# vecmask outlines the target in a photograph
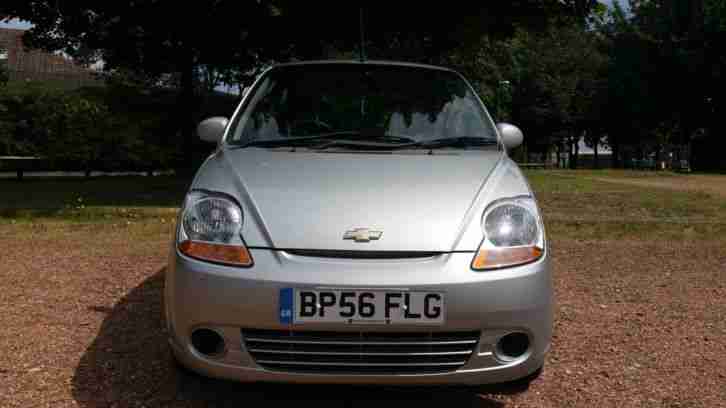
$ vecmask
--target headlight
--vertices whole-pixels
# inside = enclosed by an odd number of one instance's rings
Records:
[[[472,268],[476,270],[485,270],[519,265],[531,262],[540,258],[544,252],[544,236],[543,227],[534,201],[530,198],[517,198],[498,201],[488,207],[482,219],[482,227],[484,234],[484,238],[472,263]]]
[[[242,239],[241,234],[243,219],[242,211],[238,204],[226,196],[195,191],[187,197],[181,219],[181,226],[177,240],[179,249],[185,255],[202,260],[240,266],[252,266],[252,258]]]

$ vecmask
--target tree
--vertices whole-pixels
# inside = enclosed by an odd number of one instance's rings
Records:
[[[102,2],[87,0],[65,1],[27,0],[9,1],[0,4],[0,14],[12,15],[31,22],[35,25],[24,38],[27,45],[52,51],[60,50],[82,61],[89,62],[102,59],[106,70],[129,70],[146,77],[158,78],[171,74],[178,78],[180,93],[179,117],[186,151],[191,155],[198,103],[195,93],[196,79],[201,65],[246,67],[257,53],[271,50],[265,36],[270,34],[265,27],[274,12],[269,1],[228,1],[204,0],[180,7],[179,2],[170,0],[106,1]]]
[[[601,30],[610,41],[610,59],[608,103],[606,107],[609,116],[616,118],[608,131],[611,146],[616,154],[624,147],[637,156],[649,152],[659,155],[665,145],[690,145],[694,136],[706,128],[706,135],[723,134],[715,128],[722,122],[719,118],[724,112],[718,112],[724,98],[717,90],[723,87],[724,55],[722,51],[726,5],[723,0],[703,0],[686,2],[675,0],[654,1],[631,0],[629,14],[617,7]]]
[[[503,40],[485,39],[481,41],[479,50],[462,52],[455,62],[463,66],[463,70],[478,82],[482,94],[490,107],[502,105],[499,100],[506,96],[509,109],[508,116],[528,134],[524,147],[529,151],[547,152],[552,145],[560,146],[563,139],[569,147],[571,163],[576,163],[575,150],[580,137],[599,120],[596,95],[599,89],[604,86],[606,59],[600,47],[598,34],[585,28],[572,19],[560,19],[552,22],[543,31],[518,30],[512,38]],[[507,93],[501,92],[502,84],[506,84]]]
[[[10,152],[12,125],[5,119],[9,113],[9,109],[7,105],[6,96],[3,88],[7,85],[8,79],[7,71],[4,63],[0,62],[0,155],[8,155]],[[0,55],[3,51],[0,47]]]
[[[1,43],[0,45],[0,89],[6,85],[9,80],[9,76],[7,66],[8,53]],[[0,17],[0,21],[2,21],[1,15]]]
[[[5,87],[9,79],[9,77],[6,66],[5,65],[1,60],[0,63],[0,88]],[[4,50],[0,49],[0,54],[2,54]]]
[[[327,57],[341,52],[360,51],[359,17],[362,9],[365,29],[364,33],[367,57],[378,59],[402,59],[407,61],[437,63],[445,61],[451,52],[462,47],[478,43],[483,35],[496,39],[510,38],[518,27],[530,30],[543,30],[549,25],[553,17],[574,17],[579,13],[586,15],[600,3],[593,0],[538,0],[518,2],[460,2],[451,7],[433,7],[411,2],[301,2],[297,0],[278,0],[273,2],[278,13],[277,26],[295,34],[293,38],[283,36],[281,43],[289,45],[291,53],[294,57],[311,58]]]
[[[726,41],[726,0],[705,0],[703,8],[704,18],[704,39],[703,43],[705,59],[704,65],[707,69],[703,76],[708,85],[702,97],[703,101],[705,119],[702,124],[706,132],[699,131],[698,138],[693,141],[694,167],[704,169],[726,171],[726,162],[723,158],[723,153],[726,149],[726,125],[722,118],[726,116],[726,96],[717,90],[724,88],[726,77],[726,54],[723,50],[723,45]]]
[[[470,2],[444,8],[415,6],[409,2],[368,3],[364,2],[302,2],[295,0],[259,0],[255,1],[203,0],[181,6],[176,0],[97,1],[91,0],[4,0],[0,6],[0,14],[18,17],[35,24],[23,40],[30,46],[53,51],[60,50],[83,61],[103,60],[105,69],[111,71],[130,71],[143,78],[176,78],[180,92],[179,116],[186,151],[191,155],[194,129],[199,103],[195,90],[199,88],[199,76],[203,72],[228,80],[240,80],[263,64],[297,58],[325,58],[360,50],[359,16],[362,8],[365,22],[365,46],[369,57],[439,63],[447,60],[452,50],[479,41],[484,34],[497,38],[509,38],[517,25],[537,30],[545,29],[552,16],[585,16],[597,2],[590,0],[544,0],[521,2]]]

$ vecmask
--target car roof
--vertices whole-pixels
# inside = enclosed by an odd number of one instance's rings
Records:
[[[274,65],[272,68],[296,66],[315,65],[363,65],[386,66],[395,66],[432,69],[457,73],[454,70],[444,67],[432,65],[399,61],[377,60],[312,60],[310,61],[304,61],[284,63]]]

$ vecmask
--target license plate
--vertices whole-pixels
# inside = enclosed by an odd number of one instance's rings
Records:
[[[394,324],[399,325],[408,324],[439,325],[443,324],[445,315],[444,294],[436,292],[403,291],[351,290],[328,290],[285,288],[280,290],[279,315],[281,324],[322,323],[367,324]]]

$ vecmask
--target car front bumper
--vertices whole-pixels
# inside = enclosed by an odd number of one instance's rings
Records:
[[[297,256],[285,252],[259,249],[250,250],[256,265],[250,268],[236,268],[202,262],[182,255],[174,247],[166,274],[165,309],[169,340],[176,358],[189,369],[211,377],[245,381],[271,381],[305,383],[385,384],[486,384],[510,381],[525,377],[542,366],[551,341],[553,304],[551,278],[548,255],[534,263],[512,268],[481,272],[470,270],[473,253],[454,253],[428,258],[398,260],[374,259],[343,259]],[[242,329],[347,332],[439,332],[480,331],[480,339],[465,365],[455,370],[440,373],[372,374],[280,371],[261,367],[246,349]],[[318,288],[385,289],[443,292],[446,297],[445,324],[433,327],[378,325],[356,325],[321,323],[297,325],[281,324],[278,317],[280,288]],[[191,344],[191,333],[197,328],[211,328],[225,339],[225,352],[215,358],[202,355]],[[495,344],[504,335],[513,332],[527,333],[530,340],[530,349],[519,358],[506,360],[498,357]]]

